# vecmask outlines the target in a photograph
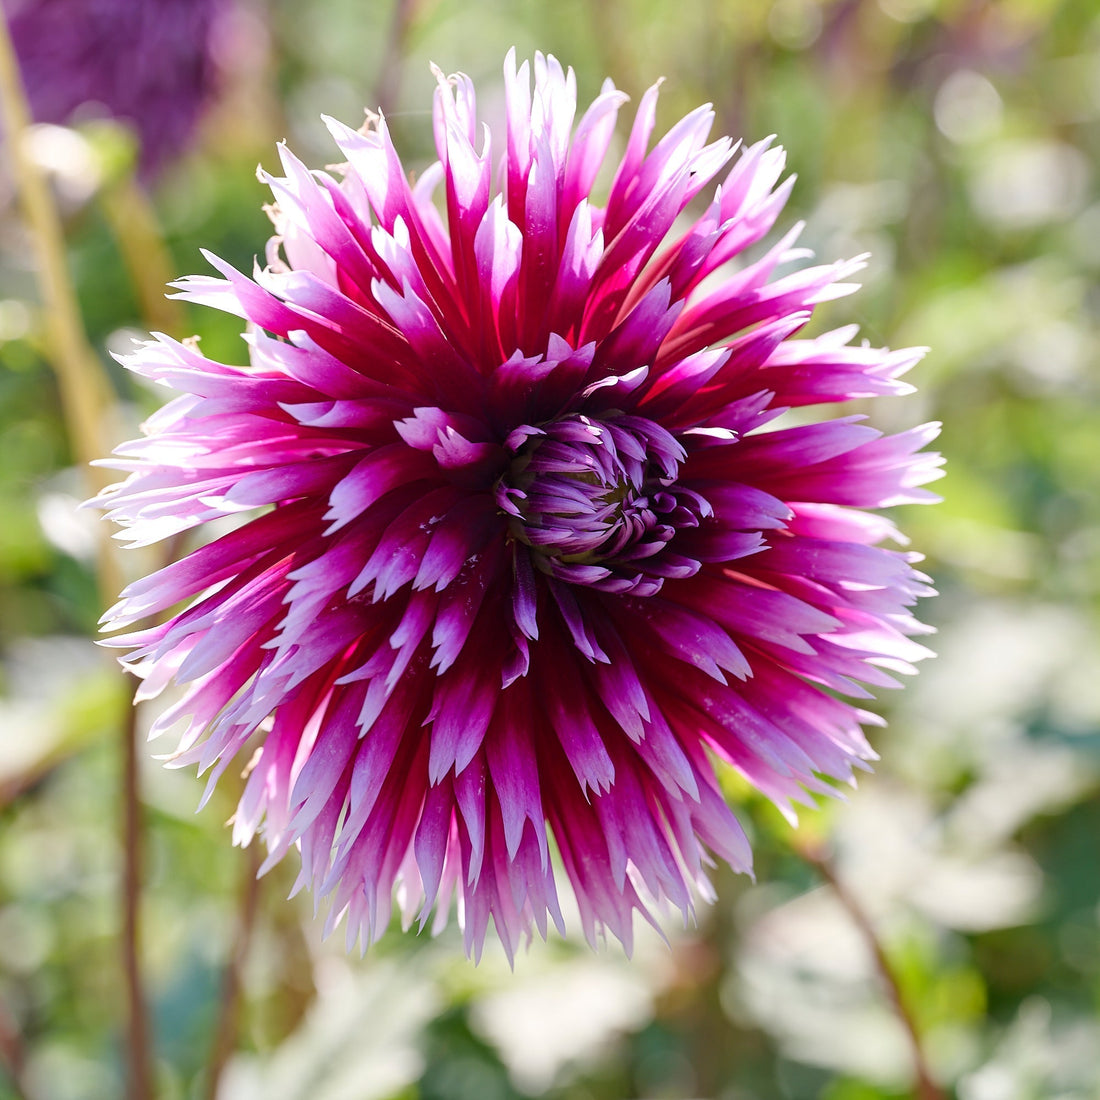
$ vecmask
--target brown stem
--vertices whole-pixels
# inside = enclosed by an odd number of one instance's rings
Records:
[[[915,1018],[872,922],[860,902],[840,879],[829,857],[820,846],[811,842],[800,844],[800,853],[818,872],[829,885],[870,949],[877,971],[897,1016],[908,1036],[916,1082],[916,1100],[946,1100],[946,1094],[934,1080],[928,1065]]]
[[[128,1100],[150,1100],[153,1096],[153,1069],[147,1006],[141,966],[141,917],[140,910],[143,858],[143,819],[140,795],[139,761],[136,743],[138,705],[129,706],[122,730],[123,776],[123,851],[122,906],[123,914],[122,961],[126,982],[128,1009],[128,1049],[129,1075],[127,1087]]]
[[[0,999],[0,1059],[7,1074],[11,1088],[17,1100],[33,1100],[33,1094],[27,1083],[25,1073],[25,1049],[22,1037],[17,1024],[6,1004]]]
[[[251,844],[242,855],[244,864],[239,895],[237,926],[231,954],[227,961],[223,978],[220,1011],[214,1029],[208,1062],[205,1094],[206,1100],[216,1100],[221,1076],[225,1066],[236,1047],[242,994],[243,971],[251,941],[260,892],[259,865],[259,844]]]
[[[0,810],[2,810],[40,782],[56,768],[85,747],[82,740],[71,739],[56,745],[22,770],[6,776],[0,783]]]

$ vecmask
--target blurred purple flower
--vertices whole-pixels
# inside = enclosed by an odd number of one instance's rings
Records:
[[[860,727],[877,719],[839,697],[865,698],[925,654],[907,607],[928,591],[909,554],[874,545],[897,534],[889,521],[862,509],[926,500],[937,456],[919,453],[934,425],[886,438],[854,417],[775,427],[784,410],[908,391],[897,379],[921,354],[850,345],[854,328],[793,340],[816,304],[849,292],[859,260],[773,274],[792,258],[797,229],[754,261],[729,263],[769,232],[790,190],[780,149],[706,142],[713,114],[701,107],[648,150],[658,89],[645,94],[604,203],[593,200],[624,96],[608,83],[574,128],[575,78],[550,57],[516,68],[508,56],[504,133],[478,128],[470,79],[440,77],[433,114],[439,159],[411,185],[380,117],[358,130],[327,122],[348,163],[338,177],[310,172],[283,147],[268,265],[252,279],[209,256],[224,278],[188,277],[181,295],[250,321],[250,366],[226,366],[164,336],[142,346],[125,365],[183,393],[150,420],[147,439],[123,445],[112,464],[133,473],[102,498],[139,546],[241,512],[247,522],[131,587],[106,618],[111,630],[193,600],[162,624],[116,639],[151,697],[175,680],[184,693],[155,723],[154,734],[185,722],[175,763],[214,767],[210,787],[235,756],[257,747],[233,833],[244,844],[262,827],[272,863],[299,846],[302,876],[366,945],[387,928],[394,889],[405,920],[444,922],[454,893],[469,953],[480,955],[490,915],[509,956],[529,929],[563,924],[556,893],[557,860],[574,891],[588,939],[608,930],[630,948],[634,908],[651,922],[666,902],[689,916],[712,853],[749,871],[750,846],[718,787],[715,758],[785,808],[874,757]],[[721,171],[726,178],[699,215],[677,220]]]
[[[185,151],[215,82],[216,67],[212,58],[218,14],[226,7],[226,0],[8,0],[9,26],[34,119],[40,122],[63,123],[104,114],[132,125],[140,141],[140,172],[147,177]]]

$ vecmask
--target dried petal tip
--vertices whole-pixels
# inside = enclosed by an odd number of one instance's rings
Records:
[[[131,473],[103,502],[138,545],[234,513],[237,527],[127,590],[110,616],[122,626],[191,601],[165,623],[120,639],[151,695],[174,680],[184,690],[153,731],[187,723],[174,763],[223,770],[236,755],[256,753],[233,829],[240,844],[261,831],[274,860],[298,846],[302,877],[366,945],[387,929],[396,897],[405,923],[440,928],[455,898],[469,954],[480,956],[490,917],[509,957],[533,929],[564,928],[557,889],[568,882],[590,941],[610,932],[630,950],[634,910],[649,922],[670,905],[689,919],[713,855],[746,872],[752,859],[743,831],[721,794],[714,767],[731,767],[785,810],[875,758],[860,728],[875,719],[853,704],[925,655],[908,607],[927,590],[910,554],[878,547],[895,529],[866,509],[924,499],[939,462],[922,451],[934,427],[886,437],[852,417],[778,428],[773,422],[786,409],[908,391],[898,379],[919,354],[851,345],[854,329],[796,339],[816,304],[839,294],[852,262],[773,274],[792,254],[790,236],[749,264],[730,264],[771,230],[788,191],[780,149],[707,142],[712,113],[697,110],[650,148],[657,88],[644,95],[604,206],[592,196],[624,98],[610,84],[575,123],[575,78],[550,56],[517,66],[508,55],[504,132],[479,127],[472,82],[440,77],[433,109],[439,160],[412,186],[380,117],[360,132],[329,123],[346,163],[340,178],[309,172],[286,151],[274,190],[279,235],[254,279],[214,260],[222,277],[184,280],[181,296],[240,315],[251,323],[249,367],[225,366],[165,337],[143,346],[127,365],[182,392],[114,462]],[[685,231],[673,226],[706,187],[715,195]]]

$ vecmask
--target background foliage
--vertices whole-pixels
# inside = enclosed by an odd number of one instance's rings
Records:
[[[965,1100],[1090,1100],[1100,1080],[1100,656],[1096,630],[1100,550],[1098,355],[1100,348],[1100,17],[1092,0],[601,0],[426,0],[394,6],[372,0],[241,0],[222,54],[222,88],[197,143],[151,190],[168,275],[204,270],[201,245],[247,268],[270,232],[253,166],[276,167],[273,141],[284,136],[308,164],[334,160],[319,113],[355,121],[382,101],[407,164],[431,155],[429,60],[473,75],[485,104],[499,103],[503,52],[549,50],[576,69],[583,102],[607,74],[635,98],[663,74],[659,127],[709,99],[720,131],[753,140],[778,132],[800,179],[783,224],[806,218],[805,242],[825,258],[871,251],[863,292],[825,311],[825,323],[857,319],[872,343],[932,345],[916,375],[920,396],[876,403],[874,422],[891,430],[942,418],[948,466],[944,504],[900,516],[943,594],[922,611],[939,628],[938,657],[903,694],[882,701],[881,765],[843,802],[806,813],[796,833],[763,802],[730,785],[757,848],[757,883],[718,873],[719,901],[668,945],[642,934],[633,962],[571,942],[535,943],[510,974],[499,950],[474,970],[451,929],[435,941],[395,931],[363,962],[322,938],[308,898],[285,899],[294,874],[284,866],[252,887],[253,856],[229,847],[226,791],[197,816],[198,780],[143,757],[146,883],[141,903],[159,1096],[207,1096],[214,1037],[236,1037],[220,1080],[221,1100],[475,1100],[657,1098],[887,1100],[913,1095],[911,1050],[853,910],[871,920],[944,1093]],[[0,222],[0,1050],[13,1076],[0,1074],[0,1097],[113,1100],[125,1091],[124,1002],[118,957],[121,798],[117,746],[127,687],[92,642],[100,607],[92,571],[94,517],[74,508],[88,489],[73,462],[43,345],[33,274],[10,183],[2,184]],[[143,304],[142,286],[163,281],[153,238],[138,238],[137,213],[117,217],[127,155],[117,136],[99,132],[46,158],[65,213],[69,256],[90,338],[103,357],[152,324],[199,335],[208,354],[242,358],[234,319]],[[112,366],[114,440],[128,439],[159,400]],[[237,1012],[224,1011],[226,965],[240,945],[242,921],[249,932]],[[848,905],[803,855],[827,850]]]

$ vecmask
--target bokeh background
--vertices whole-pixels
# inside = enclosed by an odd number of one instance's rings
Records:
[[[355,123],[382,103],[407,165],[431,160],[430,63],[471,74],[489,112],[500,103],[503,53],[548,50],[576,69],[582,103],[610,76],[635,99],[661,75],[660,129],[705,100],[716,106],[716,130],[752,141],[776,132],[799,179],[782,225],[806,219],[805,242],[825,259],[871,251],[862,293],[824,309],[818,327],[858,321],[871,342],[933,348],[912,376],[920,395],[875,404],[872,422],[893,430],[940,418],[948,467],[943,504],[899,515],[942,593],[923,607],[938,655],[905,690],[879,702],[890,725],[873,737],[883,760],[845,801],[806,812],[795,831],[758,797],[729,784],[756,849],[757,883],[718,871],[718,901],[666,944],[641,930],[634,960],[576,942],[535,942],[511,972],[495,944],[477,969],[465,960],[453,926],[436,939],[393,931],[366,959],[344,955],[342,933],[323,943],[309,897],[286,899],[295,871],[286,865],[254,884],[255,855],[230,847],[227,790],[196,815],[201,780],[162,768],[141,745],[143,867],[141,959],[153,1028],[148,1050],[159,1098],[236,1100],[688,1100],[894,1100],[917,1095],[910,1042],[883,977],[883,959],[907,1007],[940,1095],[965,1100],[1096,1100],[1100,1095],[1100,407],[1100,14],[1093,0],[401,0],[226,0],[217,10],[199,126],[151,167],[94,104],[78,109],[78,129],[36,128],[29,144],[63,211],[67,255],[90,340],[113,384],[101,426],[106,447],[130,437],[161,399],[108,361],[147,328],[201,336],[207,354],[243,359],[237,321],[161,299],[166,278],[206,270],[200,246],[248,269],[270,232],[254,165],[276,168],[274,142],[282,138],[316,167],[336,159],[319,114]],[[48,357],[31,247],[7,169],[0,184],[0,1097],[21,1100],[115,1100],[127,1093],[126,1001],[121,952],[124,789],[119,747],[128,687],[93,640],[102,606],[95,579],[95,515],[76,510],[90,483],[76,461]],[[92,49],[107,73],[158,74],[168,45],[119,40]],[[132,553],[122,565],[134,576],[153,562]]]

